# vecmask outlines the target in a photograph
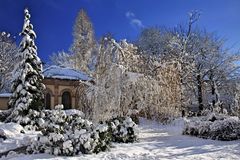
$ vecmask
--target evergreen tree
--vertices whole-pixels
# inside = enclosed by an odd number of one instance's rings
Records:
[[[82,9],[81,9],[76,19],[76,21],[74,27],[73,35],[74,39],[73,44],[71,48],[71,50],[73,53],[74,68],[85,72],[89,72],[89,63],[91,56],[92,53],[94,49],[95,44],[94,33],[93,27],[91,22],[85,11]]]
[[[43,90],[46,88],[42,82],[43,78],[42,69],[42,64],[40,59],[37,55],[37,48],[34,42],[36,35],[33,30],[33,26],[30,22],[30,15],[28,9],[23,10],[25,14],[25,18],[22,32],[19,34],[23,36],[22,42],[21,40],[19,52],[17,55],[17,57],[22,60],[15,66],[14,72],[14,78],[12,88],[13,95],[10,99],[9,103],[9,107],[13,108],[13,111],[8,120],[24,124],[28,123],[29,119],[24,115],[27,115],[30,109],[39,110],[43,107],[43,97],[44,99]]]

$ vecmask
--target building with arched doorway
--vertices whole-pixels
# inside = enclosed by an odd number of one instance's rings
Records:
[[[84,85],[83,81],[87,81],[92,82],[92,80],[88,75],[84,73],[70,68],[66,68],[58,66],[50,66],[44,70],[44,79],[43,83],[44,83],[46,87],[45,94],[45,105],[46,109],[53,109],[55,105],[62,104],[64,105],[64,109],[68,109],[79,108],[78,105],[77,91],[78,87],[80,87]]]
[[[47,68],[43,70],[44,77],[43,84],[44,82],[46,88],[44,93],[45,99],[44,97],[44,102],[46,109],[53,109],[56,105],[60,104],[64,104],[64,109],[70,109],[79,108],[78,103],[77,90],[81,90],[81,89],[85,84],[84,82],[88,81],[89,82],[93,82],[92,78],[91,78],[86,74],[82,72],[69,68],[57,66],[54,65]],[[9,97],[12,95],[8,93],[8,94],[4,93],[6,94],[0,94],[0,110],[8,109],[8,105],[7,105]]]

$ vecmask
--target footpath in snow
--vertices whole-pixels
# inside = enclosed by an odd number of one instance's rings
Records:
[[[88,155],[81,155],[74,157],[57,157],[50,155],[45,154],[29,155],[11,155],[1,159],[16,160],[49,159],[58,160],[64,159],[71,160],[81,159],[82,160],[97,160],[101,159],[106,160],[168,160],[192,160],[190,159],[198,160],[202,159],[213,160],[240,160],[240,141],[218,141],[202,139],[199,138],[181,135],[182,125],[183,127],[183,121],[177,121],[173,124],[164,126],[159,124],[155,122],[142,119],[139,127],[140,129],[139,142],[131,144],[114,144],[114,148],[111,148],[111,151],[107,152],[102,152],[98,154]],[[7,145],[14,146],[11,143]],[[16,141],[12,140],[13,144]],[[1,144],[0,147],[5,145]]]

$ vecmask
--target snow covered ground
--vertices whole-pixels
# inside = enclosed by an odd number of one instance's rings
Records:
[[[16,160],[49,159],[59,160],[63,159],[72,160],[78,159],[85,160],[94,160],[103,159],[108,160],[112,159],[117,160],[154,160],[158,159],[165,160],[169,159],[173,160],[182,159],[192,160],[190,159],[198,160],[203,159],[214,160],[218,159],[227,160],[235,160],[233,159],[240,160],[240,141],[218,141],[202,139],[194,137],[186,136],[181,135],[182,121],[177,121],[171,125],[163,126],[153,121],[141,120],[140,129],[140,137],[139,142],[131,144],[114,144],[114,148],[111,148],[111,151],[92,155],[81,155],[74,157],[55,157],[51,155],[44,154],[30,155],[11,155],[2,159]],[[2,150],[2,145],[0,145],[0,150]]]
[[[11,149],[14,149],[31,143],[31,140],[35,138],[37,134],[41,133],[39,132],[23,131],[25,132],[24,134],[20,132],[24,130],[22,126],[15,123],[6,123],[8,124],[2,123],[0,121],[0,135],[4,135],[8,138],[5,140],[4,140],[0,138],[0,153],[2,153]]]

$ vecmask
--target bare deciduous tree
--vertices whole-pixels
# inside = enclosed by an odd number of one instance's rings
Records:
[[[74,65],[72,55],[69,55],[71,54],[64,52],[66,51],[61,51],[57,53],[53,53],[50,57],[51,63],[55,65],[67,67],[74,68]]]
[[[10,87],[12,76],[12,74],[11,73],[14,67],[15,62],[17,61],[15,56],[17,52],[17,47],[15,43],[11,37],[9,33],[4,32],[0,32],[0,92],[10,92]]]

